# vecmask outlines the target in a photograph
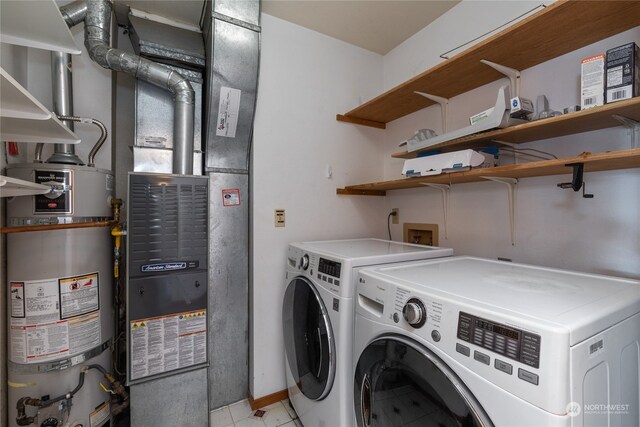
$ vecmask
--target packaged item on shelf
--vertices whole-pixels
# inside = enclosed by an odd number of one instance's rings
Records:
[[[526,119],[529,115],[533,114],[534,110],[533,102],[529,99],[520,97],[513,97],[510,102],[510,117],[513,118]]]
[[[563,110],[563,114],[567,114],[575,112],[581,111],[581,109],[580,105],[571,105],[573,106],[565,107]]]
[[[586,109],[598,106],[604,105],[605,63],[605,55],[602,54],[586,58],[581,61],[581,108]]]
[[[499,160],[499,156],[500,152],[498,146],[491,146],[493,147],[488,147],[477,152],[484,157],[484,162],[476,167],[481,168],[487,168],[496,167],[500,165]]]
[[[479,166],[485,162],[485,157],[477,152],[468,149],[449,153],[437,154],[405,160],[403,168],[402,174],[409,177],[436,175],[443,173],[462,171],[467,170],[471,167]]]
[[[612,49],[609,49],[606,54],[606,103],[610,103],[634,97],[640,95],[640,55],[638,45],[632,42]]]

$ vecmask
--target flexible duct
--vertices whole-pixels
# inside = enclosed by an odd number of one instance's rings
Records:
[[[174,125],[173,174],[193,174],[193,149],[195,94],[188,80],[169,68],[132,54],[110,47],[110,35],[112,6],[110,0],[80,0],[63,6],[60,10],[68,26],[72,26],[84,21],[85,25],[85,45],[92,60],[105,68],[129,74],[162,88],[171,91],[174,95]]]

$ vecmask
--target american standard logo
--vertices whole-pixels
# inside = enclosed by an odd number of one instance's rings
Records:
[[[183,270],[190,269],[198,267],[198,261],[180,261],[176,262],[161,263],[141,265],[141,272],[159,272],[168,271]]]

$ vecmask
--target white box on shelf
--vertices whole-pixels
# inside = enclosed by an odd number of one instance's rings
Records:
[[[455,152],[433,155],[405,160],[403,168],[402,174],[408,177],[421,176],[437,175],[444,172],[453,172],[465,170],[471,167],[479,166],[485,162],[485,156],[470,149]]]

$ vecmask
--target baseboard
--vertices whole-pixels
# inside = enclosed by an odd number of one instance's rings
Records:
[[[254,410],[264,407],[283,400],[288,397],[288,392],[286,389],[255,399],[249,392],[248,400],[251,407]]]

